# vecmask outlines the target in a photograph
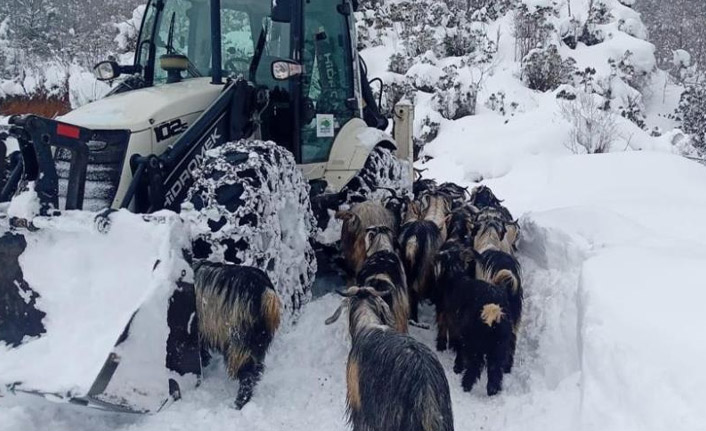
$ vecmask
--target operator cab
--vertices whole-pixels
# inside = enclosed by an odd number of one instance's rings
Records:
[[[266,87],[269,91],[269,104],[261,116],[261,138],[274,141],[290,150],[300,164],[327,163],[336,133],[353,117],[363,118],[363,105],[361,93],[361,80],[358,55],[352,43],[355,39],[351,0],[279,0],[275,3],[261,0],[151,0],[148,4],[138,43],[134,71],[139,73],[143,86],[161,86],[193,79],[213,77],[213,83],[220,84],[221,73],[228,78],[245,77],[257,87]],[[211,37],[220,33],[220,52],[213,59],[214,42]],[[212,30],[214,8],[218,8],[221,28]]]

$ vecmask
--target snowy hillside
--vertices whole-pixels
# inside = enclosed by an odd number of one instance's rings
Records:
[[[363,51],[370,77],[381,77],[388,85],[384,98],[387,107],[401,98],[412,98],[416,107],[415,127],[422,158],[417,165],[425,177],[472,187],[487,184],[520,221],[522,232],[519,254],[523,269],[526,313],[523,318],[515,369],[506,377],[503,393],[489,399],[480,383],[470,394],[463,392],[449,352],[437,353],[449,379],[456,430],[511,431],[706,431],[706,332],[706,314],[700,308],[706,297],[703,273],[706,263],[706,166],[682,156],[702,156],[673,116],[684,87],[657,68],[653,49],[639,15],[629,6],[633,0],[604,0],[606,15],[589,7],[593,0],[522,0],[526,10],[510,1],[481,2],[490,5],[472,17],[456,18],[443,1],[395,1],[374,4],[358,13]],[[203,384],[157,414],[141,416],[99,412],[31,397],[0,393],[0,431],[128,431],[259,430],[326,431],[348,429],[345,420],[345,366],[350,344],[346,322],[323,325],[339,304],[338,296],[328,295],[308,303],[297,323],[277,334],[266,360],[266,372],[251,401],[241,412],[231,408],[238,385],[227,380],[221,359],[207,368]],[[539,45],[532,43],[526,55],[518,55],[518,13],[551,25]],[[545,90],[531,89],[531,51],[554,64],[538,74],[548,77],[555,66],[562,70]],[[424,308],[423,319],[432,329],[411,328],[411,334],[434,349],[435,327],[432,308]],[[454,54],[454,42],[471,48],[466,52]],[[457,42],[461,30],[474,36]],[[585,123],[566,113],[585,114]],[[422,15],[406,16],[420,6]]]

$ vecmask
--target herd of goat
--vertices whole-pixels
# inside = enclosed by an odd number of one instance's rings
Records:
[[[522,288],[520,266],[515,256],[519,234],[518,224],[489,188],[481,186],[471,191],[451,183],[437,184],[433,180],[421,179],[414,183],[413,196],[401,196],[390,189],[388,197],[380,201],[362,201],[335,215],[342,221],[341,246],[344,265],[349,278],[348,288],[338,292],[344,299],[326,324],[334,323],[346,309],[352,343],[346,370],[348,415],[354,430],[453,430],[453,419],[448,381],[437,357],[428,347],[407,334],[409,323],[423,327],[418,312],[420,301],[429,300],[435,306],[438,332],[436,347],[440,352],[450,348],[456,353],[454,373],[462,374],[463,391],[470,391],[487,368],[487,395],[496,395],[502,388],[503,375],[512,370],[522,309]],[[281,311],[276,292],[265,273],[254,268],[200,262],[195,267],[195,283],[199,329],[203,346],[223,352],[229,377],[241,381],[235,406],[240,409],[249,401],[264,368],[265,354],[279,325]]]
[[[523,298],[520,266],[515,256],[519,234],[518,224],[489,188],[481,186],[471,192],[453,183],[436,184],[433,180],[418,180],[413,187],[414,198],[402,197],[393,192],[381,202],[365,201],[337,214],[342,221],[341,247],[352,287],[338,293],[344,296],[342,304],[326,322],[330,324],[340,316],[343,308],[348,307],[352,346],[347,365],[347,399],[349,416],[354,430],[453,430],[453,420],[448,383],[441,365],[433,351],[407,334],[408,322],[419,325],[418,310],[420,301],[429,299],[436,308],[437,334],[437,350],[443,351],[450,347],[456,354],[454,373],[463,373],[462,384],[464,391],[470,391],[487,368],[487,395],[496,395],[502,388],[503,375],[510,372],[513,366]]]

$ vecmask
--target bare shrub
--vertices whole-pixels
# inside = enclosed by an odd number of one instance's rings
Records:
[[[584,92],[579,92],[574,100],[560,100],[561,114],[571,124],[570,139],[565,144],[574,154],[588,154],[605,153],[609,151],[611,144],[617,133],[617,126],[615,114],[609,110],[605,110],[601,96]]]

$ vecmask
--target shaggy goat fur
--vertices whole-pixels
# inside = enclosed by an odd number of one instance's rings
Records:
[[[470,391],[481,375],[483,368],[487,367],[488,380],[486,389],[488,395],[496,395],[502,388],[502,380],[512,353],[513,330],[506,290],[469,276],[466,275],[447,280],[444,298],[447,315],[451,325],[459,334],[460,340],[456,346],[457,353],[454,370],[457,374],[465,371],[462,380],[463,391]]]
[[[454,279],[466,276],[475,277],[475,264],[473,252],[466,247],[463,243],[457,240],[448,240],[441,248],[435,258],[434,265],[434,277],[437,295],[436,305],[437,325],[438,330],[436,348],[440,351],[446,351],[447,345],[456,351],[458,350],[460,336],[458,330],[453,324],[445,308],[446,302],[444,297],[447,285],[452,284]]]
[[[349,278],[353,279],[362,266],[366,256],[365,245],[365,233],[367,228],[375,226],[386,226],[390,228],[394,234],[397,230],[397,222],[393,213],[376,202],[368,201],[357,204],[347,211],[339,211],[335,217],[343,221],[341,236],[341,246]]]
[[[452,211],[452,212],[447,219],[448,240],[454,240],[461,241],[466,244],[472,245],[477,229],[476,219],[478,214],[478,209],[470,205],[464,205]]]
[[[523,292],[521,280],[521,267],[517,259],[510,254],[494,250],[490,250],[476,255],[476,277],[479,279],[503,289],[506,291],[509,303],[508,313],[513,327],[513,333],[511,343],[511,353],[506,368],[506,372],[510,372],[514,363],[514,353],[516,349],[517,335],[522,316],[523,300]]]
[[[512,216],[508,209],[502,205],[502,201],[495,196],[491,189],[486,186],[479,186],[474,189],[471,194],[470,203],[476,207],[482,210],[486,208],[492,208],[499,212],[506,221],[512,221]]]
[[[470,196],[468,189],[460,186],[454,183],[448,182],[444,183],[437,187],[436,192],[446,196],[450,199],[452,209],[458,208],[466,204],[467,200]]]
[[[436,189],[437,185],[436,181],[432,179],[419,179],[413,183],[413,194],[416,201],[423,195]]]
[[[225,356],[227,371],[231,379],[239,379],[240,387],[235,404],[238,409],[242,408],[250,399],[264,369],[265,355],[280,323],[281,305],[276,292],[267,275],[257,268],[202,262],[195,264],[196,310],[202,349],[216,349]]]
[[[394,249],[392,233],[387,227],[376,227],[368,229],[366,240],[368,247],[368,255],[357,277],[357,284],[361,286],[369,286],[382,293],[388,291],[392,294],[384,298],[392,311],[395,322],[394,328],[401,332],[407,332],[410,311],[406,279],[402,262]]]
[[[515,248],[515,240],[517,237],[517,231],[513,229],[513,234],[510,234],[507,223],[499,219],[492,218],[480,219],[476,222],[476,230],[473,241],[474,249],[480,253],[489,250],[499,250],[508,253],[512,253]]]
[[[401,255],[407,280],[409,294],[411,319],[418,322],[418,304],[421,299],[434,297],[433,288],[433,267],[434,257],[443,243],[441,232],[435,223],[430,221],[415,221],[403,225],[399,239]]]
[[[439,194],[426,194],[421,199],[421,211],[424,219],[435,223],[441,232],[442,240],[445,241],[447,236],[447,231],[446,224],[447,218],[450,212],[451,205],[450,201],[446,196]]]
[[[409,430],[426,431],[453,431],[453,415],[449,387],[443,368],[431,350],[410,336],[395,331],[390,328],[392,316],[387,305],[374,289],[353,287],[343,294],[349,297],[349,316],[352,345],[347,364],[347,412],[354,431],[370,431],[374,430],[397,431]]]

